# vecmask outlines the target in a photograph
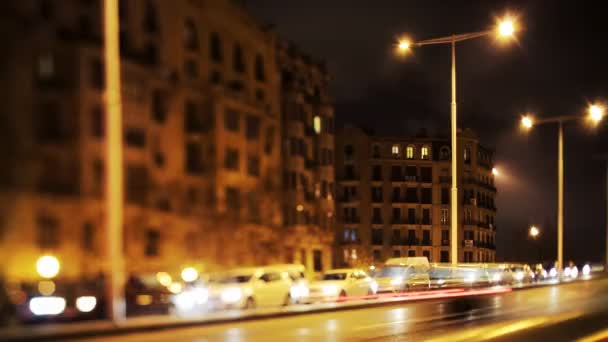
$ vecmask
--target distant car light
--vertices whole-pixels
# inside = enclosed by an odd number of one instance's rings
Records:
[[[291,287],[290,292],[291,298],[296,299],[304,298],[309,296],[309,289],[306,285],[302,284],[296,284]]]
[[[391,278],[390,284],[394,286],[398,286],[403,284],[403,277],[396,277],[392,279]]]
[[[329,296],[334,296],[338,295],[339,291],[339,287],[335,285],[326,285],[322,287],[322,291],[324,295]]]
[[[584,276],[588,276],[591,272],[591,267],[587,264],[585,264],[582,269],[582,273]]]
[[[97,300],[96,297],[92,296],[81,296],[76,299],[76,308],[81,312],[86,313],[90,312],[94,310],[97,304]]]
[[[174,303],[180,311],[186,311],[191,309],[195,307],[195,305],[204,305],[208,300],[208,290],[204,288],[197,287],[186,290],[174,296],[173,301]]]
[[[579,274],[578,268],[575,266],[574,265],[571,269],[570,275],[573,279],[578,277],[578,272]]]
[[[565,277],[570,277],[571,273],[571,271],[572,271],[570,267],[566,267],[563,272]]]
[[[476,281],[476,277],[473,275],[469,275],[467,276],[466,276],[464,280],[465,280],[466,283],[474,283]]]
[[[376,281],[372,281],[370,284],[370,288],[373,294],[376,294],[378,291],[378,287],[379,289],[378,283]]]
[[[242,296],[242,290],[239,288],[229,288],[222,291],[220,296],[223,303],[232,304],[237,302],[241,300]]]
[[[136,304],[140,306],[146,306],[152,304],[153,300],[153,298],[151,295],[145,294],[141,294],[136,296]]]
[[[183,289],[183,285],[181,283],[177,282],[172,282],[168,288],[171,293],[176,294],[180,293]]]
[[[494,273],[492,277],[492,281],[495,282],[500,282],[502,279],[502,275],[498,273]]]
[[[549,276],[553,278],[555,278],[557,276],[557,272],[556,268],[551,268],[549,272]]]
[[[443,279],[439,279],[437,282],[438,285],[443,285],[445,282],[445,280]]]
[[[45,316],[56,315],[60,314],[64,312],[66,306],[66,302],[64,298],[60,297],[52,296],[46,297],[35,297],[30,300],[29,304],[29,308],[32,313],[37,316]]]
[[[518,281],[522,281],[524,278],[524,273],[520,271],[517,271],[515,275],[515,279]]]
[[[542,277],[544,278],[547,278],[548,274],[547,271],[543,269],[541,275],[542,273]]]

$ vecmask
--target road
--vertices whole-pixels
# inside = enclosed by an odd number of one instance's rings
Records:
[[[399,303],[373,307],[303,315],[202,326],[133,333],[126,335],[109,336],[86,339],[90,341],[257,341],[319,341],[368,340],[417,341],[421,340],[444,341],[474,341],[492,339],[507,341],[570,341],[594,334],[602,334],[608,327],[608,279],[529,289],[485,296],[442,299],[419,302]]]

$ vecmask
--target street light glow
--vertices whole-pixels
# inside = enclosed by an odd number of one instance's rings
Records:
[[[183,269],[181,273],[181,278],[186,282],[191,282],[195,281],[198,277],[199,275],[197,270],[192,267],[187,267]]]
[[[605,109],[603,106],[594,104],[589,106],[588,111],[589,117],[595,124],[599,123],[602,119],[605,113]]]
[[[531,226],[530,229],[529,233],[531,237],[536,238],[539,234],[540,233],[539,229],[535,226]]]
[[[492,174],[495,176],[499,176],[500,174],[499,170],[495,167],[493,167],[492,170]]]
[[[39,258],[36,264],[36,269],[38,273],[41,277],[49,279],[55,277],[59,272],[60,268],[60,264],[57,258],[51,255],[46,255]]]
[[[523,127],[526,129],[531,129],[534,124],[534,122],[533,118],[529,115],[526,115],[522,117],[521,122],[522,127]]]
[[[404,54],[410,51],[412,44],[411,40],[410,40],[406,38],[400,38],[397,43],[396,48],[398,53],[403,54]]]
[[[514,35],[515,30],[515,26],[514,22],[512,18],[508,17],[498,23],[498,30],[499,36],[504,37],[510,37]]]

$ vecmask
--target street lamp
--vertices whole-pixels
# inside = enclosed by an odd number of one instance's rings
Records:
[[[498,21],[495,29],[469,33],[458,34],[415,42],[403,37],[397,42],[396,47],[399,54],[404,55],[414,47],[429,45],[447,44],[451,44],[451,145],[452,151],[451,166],[452,176],[451,199],[451,214],[450,245],[451,263],[455,266],[458,262],[458,214],[457,161],[457,113],[456,90],[456,43],[486,36],[495,35],[499,38],[506,39],[513,38],[517,27],[514,18],[509,15]]]
[[[42,277],[47,279],[51,279],[55,277],[59,273],[60,269],[60,263],[58,259],[54,256],[50,255],[44,255],[37,260],[36,265],[36,269],[38,274]]]
[[[499,168],[493,167],[491,171],[494,176],[496,177],[500,175],[500,171],[497,169]]]
[[[558,123],[558,212],[557,216],[558,234],[558,245],[557,268],[560,273],[563,266],[563,205],[564,169],[563,162],[564,158],[563,153],[563,122],[580,120],[582,116],[578,115],[562,116],[549,118],[545,118],[537,120],[530,114],[527,114],[521,117],[521,126],[526,130],[531,130],[533,126],[540,124],[554,123]],[[605,107],[600,104],[590,104],[587,109],[587,117],[595,126],[603,119],[605,112]]]
[[[535,226],[534,225],[530,227],[529,231],[529,235],[534,239],[536,239],[540,233],[539,229]]]

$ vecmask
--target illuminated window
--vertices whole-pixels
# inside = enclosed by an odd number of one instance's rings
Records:
[[[396,144],[394,146],[393,144],[391,149],[393,156],[398,156],[400,153],[400,146]]]
[[[440,214],[440,221],[442,225],[447,225],[449,220],[449,214],[448,209],[444,208],[442,208]]]
[[[470,163],[471,159],[471,152],[470,147],[465,147],[464,152],[464,162],[468,164]]]
[[[413,159],[414,157],[414,147],[412,146],[408,146],[406,149],[406,158],[409,159]]]
[[[320,116],[315,116],[313,121],[314,131],[318,134],[320,134],[322,129],[322,125]]]
[[[427,146],[423,146],[421,150],[421,159],[429,159],[430,152],[429,151],[429,147]]]

